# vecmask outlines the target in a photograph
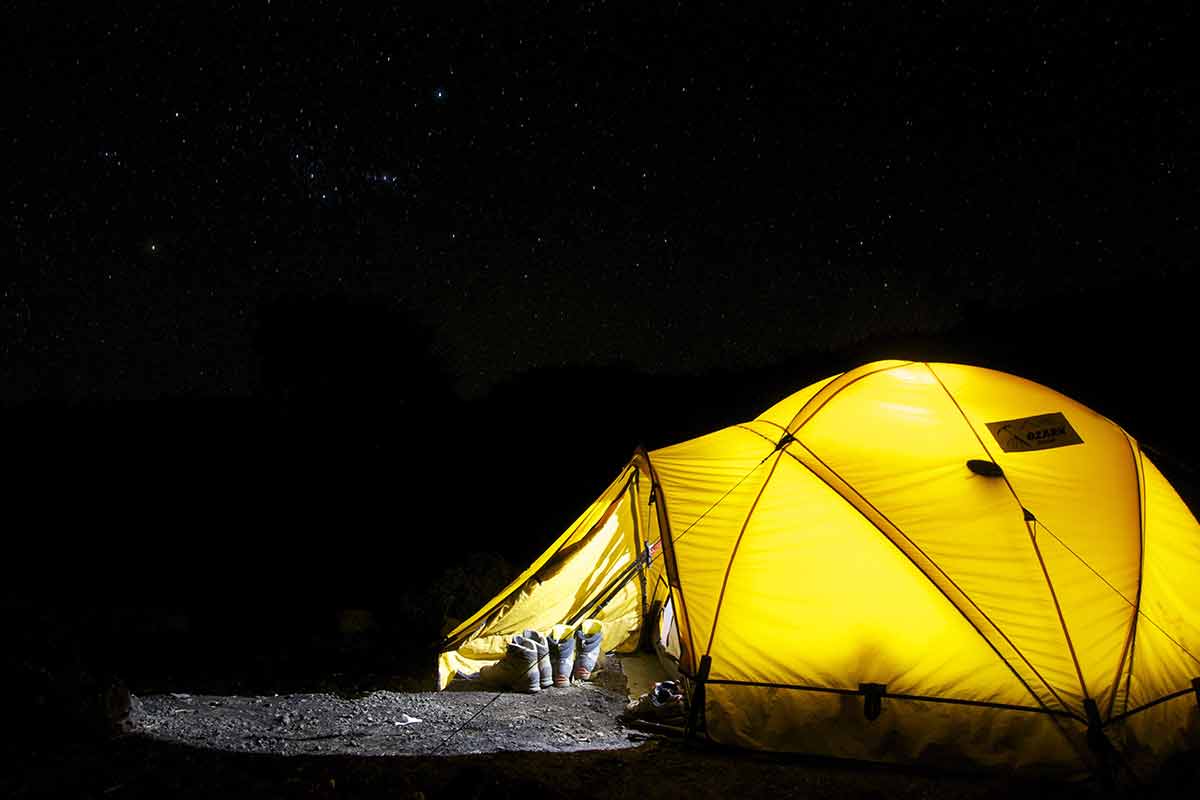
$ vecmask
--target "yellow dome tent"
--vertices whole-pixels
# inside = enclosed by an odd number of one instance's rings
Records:
[[[889,361],[869,364],[802,389],[749,422],[648,453],[641,450],[591,507],[522,575],[446,638],[439,661],[439,685],[501,657],[509,634],[595,616],[605,621],[605,650],[634,650],[645,623],[677,663],[691,699],[693,730],[721,744],[883,761],[985,764],[1070,772],[1108,763],[1152,763],[1197,741],[1200,716],[1200,525],[1133,438],[1110,420],[1045,386],[992,370],[952,364]]]

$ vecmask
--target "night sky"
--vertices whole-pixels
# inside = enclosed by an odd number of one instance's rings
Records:
[[[330,609],[368,607],[388,621],[377,654],[388,671],[398,653],[429,673],[423,648],[509,580],[590,504],[640,444],[656,448],[748,419],[808,383],[879,357],[955,360],[1011,371],[1065,392],[1125,426],[1200,511],[1200,429],[1194,421],[1195,273],[1200,245],[1200,91],[1188,21],[1154,11],[1063,10],[1060,4],[846,2],[776,13],[784,4],[546,2],[407,4],[255,1],[212,12],[205,3],[93,4],[7,15],[1,36],[7,90],[1,114],[0,433],[10,563],[0,600],[73,605],[63,640],[101,630],[89,610],[105,603],[190,608],[193,648],[168,658],[174,611],[138,627],[116,615],[127,676],[254,670],[267,674],[342,671],[289,649],[332,628]]]
[[[5,403],[255,395],[264,384],[259,344],[265,308],[310,297],[387,306],[422,332],[461,399],[482,398],[500,382],[535,368],[619,364],[654,375],[693,375],[770,365],[805,352],[845,347],[863,339],[949,331],[969,309],[1019,311],[1108,291],[1181,292],[1188,284],[1199,242],[1196,85],[1161,67],[1182,57],[1174,19],[1002,9],[981,14],[862,2],[783,15],[708,5],[580,3],[449,4],[437,11],[255,1],[217,13],[190,6],[147,11],[136,4],[9,22],[10,95],[6,102],[4,236],[11,249],[1,305]],[[308,341],[322,341],[333,322],[314,317]]]

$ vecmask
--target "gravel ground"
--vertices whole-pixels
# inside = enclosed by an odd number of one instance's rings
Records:
[[[565,689],[548,689],[532,695],[473,691],[406,693],[379,691],[354,699],[328,694],[301,694],[265,697],[250,697],[171,694],[141,698],[130,718],[140,732],[153,739],[230,752],[271,754],[448,755],[512,751],[544,751],[609,750],[632,746],[629,733],[615,720],[627,702],[624,694],[600,684],[577,684]]]

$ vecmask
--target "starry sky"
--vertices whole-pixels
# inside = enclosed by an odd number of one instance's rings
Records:
[[[1176,19],[1035,10],[955,11],[952,5],[848,3],[779,15],[734,4],[466,3],[427,8],[259,1],[215,11],[199,7],[146,10],[137,4],[15,21],[4,36],[19,91],[6,102],[4,237],[12,249],[0,303],[6,400],[250,395],[262,384],[254,339],[265,307],[278,297],[343,297],[390,304],[423,328],[461,397],[481,397],[504,379],[541,367],[622,364],[653,374],[694,375],[769,364],[815,349],[838,348],[866,338],[950,330],[971,308],[1018,309],[1051,299],[1151,284],[1174,292],[1189,284],[1199,243],[1196,82],[1162,67],[1188,55]]]

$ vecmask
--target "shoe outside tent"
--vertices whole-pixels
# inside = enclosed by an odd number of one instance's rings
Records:
[[[1065,773],[1153,764],[1200,741],[1200,524],[1136,441],[1114,422],[1047,387],[1002,372],[954,364],[890,361],[869,364],[804,388],[750,421],[652,452],[639,451],[603,493],[525,572],[445,638],[439,660],[439,685],[500,658],[512,633],[595,617],[605,622],[604,650],[629,653],[647,638],[681,676],[692,708],[690,731],[720,744],[879,761],[990,765]]]

